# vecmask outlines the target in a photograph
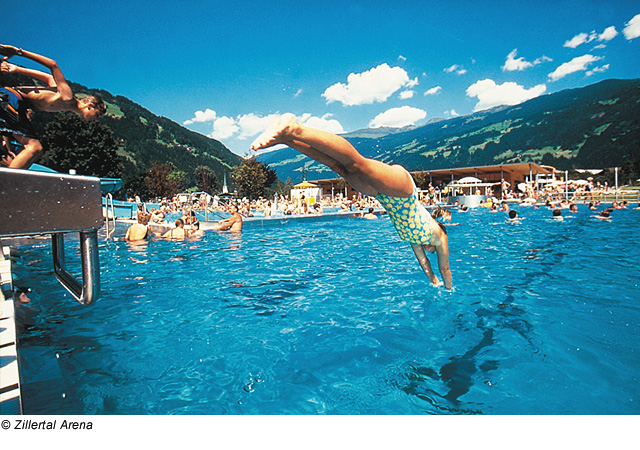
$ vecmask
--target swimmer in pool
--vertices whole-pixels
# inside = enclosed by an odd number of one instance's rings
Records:
[[[431,267],[427,253],[437,253],[438,266],[446,288],[452,289],[452,277],[449,265],[448,240],[444,226],[432,218],[419,201],[416,187],[411,176],[402,166],[386,164],[376,160],[365,158],[345,139],[336,135],[299,124],[292,114],[286,114],[273,123],[253,143],[251,147],[254,151],[280,144],[284,144],[327,166],[340,175],[362,194],[375,197],[387,211],[401,239],[410,243],[419,264],[431,282],[436,286],[439,282]]]
[[[234,204],[229,207],[229,211],[231,214],[231,218],[219,221],[217,225],[211,229],[218,231],[226,231],[237,232],[242,231],[243,223],[242,216],[238,212],[237,208]]]
[[[141,214],[138,214],[137,223],[132,225],[128,228],[125,236],[125,240],[132,241],[140,241],[146,239],[149,235],[148,222],[149,224],[150,215],[145,213]]]
[[[515,210],[510,210],[508,216],[508,220],[512,222],[518,222],[523,218],[520,218]]]
[[[370,220],[374,220],[378,218],[374,213],[374,208],[370,207],[369,206],[368,211],[366,214],[364,211],[362,212],[360,217]]]
[[[186,235],[184,227],[184,222],[180,219],[176,219],[175,223],[175,227],[169,230],[164,234],[160,236],[157,233],[156,236],[168,239],[173,239],[178,240],[185,239]]]
[[[200,229],[200,224],[197,220],[195,222],[191,224],[191,229],[189,233],[189,237],[194,238],[199,238],[204,236],[204,231]]]

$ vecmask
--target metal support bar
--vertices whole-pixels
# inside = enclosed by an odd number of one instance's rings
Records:
[[[100,281],[97,231],[79,232],[80,240],[81,266],[82,268],[82,283],[78,282],[66,269],[66,265],[64,249],[64,234],[60,233],[52,234],[52,251],[55,276],[62,286],[80,303],[86,305],[90,304],[99,296],[100,286]]]

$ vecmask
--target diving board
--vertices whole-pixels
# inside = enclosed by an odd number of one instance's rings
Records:
[[[99,178],[91,177],[0,168],[0,213],[2,217],[0,224],[0,237],[44,235],[51,234],[54,271],[59,282],[82,304],[90,304],[99,294],[99,270],[97,232],[104,222],[102,211],[101,183]],[[67,271],[64,252],[64,234],[77,231],[80,238],[82,273],[82,282],[78,281]]]

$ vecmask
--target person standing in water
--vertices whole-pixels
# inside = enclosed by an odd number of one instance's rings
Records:
[[[452,289],[452,277],[449,265],[449,251],[446,230],[442,224],[434,219],[420,203],[416,187],[410,174],[401,165],[389,165],[373,159],[365,158],[345,139],[337,135],[308,127],[297,122],[292,114],[286,114],[274,122],[252,143],[252,150],[264,149],[279,144],[284,144],[325,165],[341,176],[362,194],[375,197],[387,211],[401,239],[410,243],[419,264],[431,282],[435,285],[440,283],[434,273],[426,253],[436,253],[440,273],[447,289]]]
[[[226,231],[237,232],[242,231],[243,223],[242,217],[239,213],[237,207],[234,205],[230,205],[229,210],[231,216],[230,218],[219,221],[217,225],[212,229],[218,231]]]

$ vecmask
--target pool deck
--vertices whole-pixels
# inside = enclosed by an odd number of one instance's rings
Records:
[[[3,247],[0,257],[0,415],[16,415],[22,412],[19,369],[15,318],[10,254],[9,247]]]

